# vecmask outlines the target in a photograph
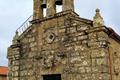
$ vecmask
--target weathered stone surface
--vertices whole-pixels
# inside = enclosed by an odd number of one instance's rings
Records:
[[[109,37],[110,36],[106,33],[107,29],[102,26],[102,22],[99,27],[99,21],[96,22],[97,19],[95,17],[94,24],[92,21],[80,18],[78,18],[78,15],[72,11],[67,11],[56,14],[55,13],[55,9],[51,9],[56,7],[55,6],[53,0],[49,0],[47,6],[48,6],[47,13],[49,13],[46,18],[42,20],[40,19],[34,20],[35,22],[28,31],[25,31],[19,38],[19,42],[15,43],[8,48],[8,56],[7,56],[9,60],[9,79],[7,80],[43,80],[43,75],[56,74],[61,74],[61,76],[62,80],[119,80],[120,78],[120,66],[119,68],[120,62],[120,44],[113,39]],[[42,14],[38,15],[42,9],[40,9],[40,5],[38,6],[37,0],[35,0],[35,6],[34,17],[41,18]],[[70,4],[66,3],[66,6],[64,3],[64,9],[71,9],[73,8],[72,4]],[[73,2],[71,1],[73,0],[69,0],[69,3]],[[67,3],[67,0],[63,0],[64,2],[66,1]],[[113,77],[113,79],[109,78]],[[99,15],[98,18],[100,17]]]
[[[41,7],[42,1],[43,0],[34,0],[34,12],[33,10],[34,14],[33,18],[36,19],[43,18],[43,11]]]
[[[63,11],[70,10],[70,9],[74,11],[74,2],[73,1],[75,0],[68,0],[70,1],[63,0]]]
[[[47,0],[47,9],[46,16],[48,17],[52,16],[56,13],[56,9],[55,2],[54,0]]]

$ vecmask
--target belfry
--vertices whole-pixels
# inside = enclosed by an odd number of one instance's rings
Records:
[[[34,7],[33,16],[30,16],[23,25],[16,30],[16,33],[13,39],[12,43],[8,49],[8,53],[7,57],[9,61],[8,65],[9,67],[8,80],[120,80],[120,36],[112,29],[104,25],[104,21],[100,13],[100,9],[96,9],[96,12],[94,18],[93,16],[93,20],[89,20],[81,17],[75,12],[74,7],[74,0],[35,0],[33,1]],[[56,6],[62,6],[62,11],[58,13],[57,14],[56,8],[57,10]],[[46,16],[44,16],[44,9],[46,9]]]
[[[62,11],[70,10],[74,11],[74,0],[34,0],[34,17],[35,19],[39,18],[43,18],[43,11],[46,7],[47,11],[46,9],[46,17],[48,17],[52,16],[56,14],[56,6],[58,5],[62,5],[62,9],[63,7]]]

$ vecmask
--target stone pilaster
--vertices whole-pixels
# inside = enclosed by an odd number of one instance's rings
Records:
[[[47,17],[52,16],[56,13],[56,9],[55,0],[47,0],[47,10],[46,15]]]
[[[13,36],[13,41],[12,45],[8,48],[8,52],[7,57],[9,61],[8,64],[9,67],[8,80],[20,80],[19,77],[19,71],[20,57],[20,41],[19,43],[18,38],[19,36],[17,31],[14,37]]]
[[[34,16],[33,14],[33,19],[36,19],[43,18],[43,9],[41,8],[42,2],[42,0],[34,0],[34,7],[33,12]]]
[[[74,0],[63,0],[63,11],[69,10],[73,10],[74,12]]]
[[[12,46],[8,48],[8,55],[7,56],[9,60],[9,66],[8,64],[9,67],[8,80],[19,80],[19,68],[20,60],[19,62],[20,58],[20,45],[18,44],[14,44],[16,45],[12,45]]]

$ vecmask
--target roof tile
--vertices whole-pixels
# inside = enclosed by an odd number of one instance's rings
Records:
[[[0,66],[0,75],[7,75],[8,71],[8,67],[4,67]]]

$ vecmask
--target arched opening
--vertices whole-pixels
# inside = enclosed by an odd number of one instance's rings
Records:
[[[62,5],[56,5],[56,11],[57,13],[62,12]]]
[[[44,8],[43,11],[43,17],[46,17],[46,10],[48,9]]]

